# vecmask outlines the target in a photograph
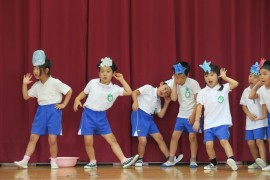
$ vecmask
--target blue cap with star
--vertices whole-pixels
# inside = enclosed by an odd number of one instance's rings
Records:
[[[250,73],[255,75],[259,75],[259,65],[257,61],[256,63],[252,65],[250,69]]]
[[[198,65],[205,71],[203,72],[207,72],[210,73],[211,71],[211,66],[210,68],[211,61],[207,62],[205,59],[204,62],[202,65]]]
[[[173,65],[175,75],[176,74],[184,74],[185,70],[187,69],[180,64],[182,63],[178,63],[175,65]]]

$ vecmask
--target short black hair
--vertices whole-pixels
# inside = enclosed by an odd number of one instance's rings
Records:
[[[41,70],[43,70],[44,73],[45,71],[45,69],[48,68],[49,70],[48,75],[50,75],[50,71],[51,71],[52,64],[51,59],[50,61],[47,57],[45,60],[45,63],[42,65],[38,67],[40,68],[40,72],[43,72]]]
[[[187,62],[183,61],[178,61],[172,66],[179,64],[180,64],[184,67],[186,68],[184,72],[185,75],[187,76],[190,70],[190,66]],[[173,66],[172,69],[174,74],[175,74],[175,70]]]
[[[266,60],[263,65],[260,69],[265,69],[270,71],[270,60]]]

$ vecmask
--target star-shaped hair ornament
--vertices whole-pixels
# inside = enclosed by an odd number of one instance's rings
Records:
[[[250,74],[251,73],[255,75],[259,75],[259,65],[257,61],[255,64],[251,66],[250,70]]]
[[[100,63],[99,67],[105,67],[106,66],[107,67],[112,66],[112,59],[107,57],[101,59],[101,63]]]
[[[198,65],[204,70],[205,74],[206,72],[210,73],[211,71],[211,66],[210,68],[211,61],[207,62],[205,59],[204,62],[202,65]]]
[[[173,65],[175,75],[176,74],[184,74],[185,70],[187,69],[180,64],[182,63],[178,63],[175,65]]]
[[[265,58],[261,58],[261,60],[259,64],[259,70],[261,68],[266,60]]]

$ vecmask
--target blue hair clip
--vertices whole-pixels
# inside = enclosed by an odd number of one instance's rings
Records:
[[[203,72],[207,72],[210,73],[211,71],[211,66],[210,68],[211,61],[207,62],[206,59],[202,65],[198,65],[205,71]]]
[[[173,67],[175,72],[173,73],[178,74],[184,74],[184,73],[186,69],[186,68],[181,65],[181,63],[177,63],[179,64],[173,65]]]
[[[251,66],[250,70],[250,74],[251,73],[255,75],[259,75],[259,65],[257,61],[255,64]]]
[[[45,54],[43,50],[37,50],[33,53],[32,62],[33,66],[40,66],[44,64],[45,64],[45,58],[46,58]]]

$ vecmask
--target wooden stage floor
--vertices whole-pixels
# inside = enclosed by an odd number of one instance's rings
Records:
[[[45,179],[58,180],[65,179],[69,180],[88,179],[88,180],[95,179],[97,180],[102,179],[124,179],[128,180],[147,179],[165,179],[169,180],[178,179],[188,179],[195,180],[208,179],[206,180],[213,179],[235,180],[241,179],[245,180],[249,179],[256,180],[254,179],[263,180],[270,179],[270,172],[264,172],[259,169],[253,170],[248,170],[246,165],[239,165],[239,169],[236,171],[232,171],[228,166],[224,165],[218,165],[218,170],[203,170],[203,165],[199,165],[199,167],[195,169],[191,169],[186,165],[182,165],[174,167],[168,168],[163,168],[158,165],[151,165],[138,168],[139,167],[132,167],[124,170],[121,166],[103,165],[97,168],[89,170],[84,169],[83,166],[78,166],[70,168],[62,168],[50,170],[50,166],[44,166],[30,167],[27,169],[19,169],[16,167],[11,166],[9,167],[0,167],[0,180],[21,179],[34,179],[47,180]]]

